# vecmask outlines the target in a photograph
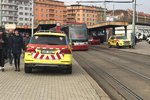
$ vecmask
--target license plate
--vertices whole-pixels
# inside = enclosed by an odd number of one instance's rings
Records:
[[[41,50],[41,53],[44,54],[55,54],[55,51],[51,50]]]

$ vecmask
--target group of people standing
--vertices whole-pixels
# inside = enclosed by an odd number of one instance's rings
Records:
[[[7,37],[6,33],[2,30],[4,29],[0,29],[0,68],[3,72],[4,71],[5,59],[7,59],[8,57],[10,65],[14,64],[13,63],[13,61],[14,59],[15,71],[20,71],[20,57],[23,50],[25,50],[25,46],[29,41],[31,39],[27,38],[24,39],[22,35],[20,34],[18,30],[13,30],[15,31],[7,32],[9,33]],[[29,37],[29,33],[28,36]]]

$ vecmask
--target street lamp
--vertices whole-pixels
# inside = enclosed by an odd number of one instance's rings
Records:
[[[32,29],[31,36],[33,36],[34,32],[34,0],[32,0]]]

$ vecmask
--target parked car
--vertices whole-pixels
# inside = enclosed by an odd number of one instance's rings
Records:
[[[100,39],[98,38],[92,38],[88,40],[88,43],[91,45],[100,45]]]
[[[128,41],[127,37],[123,36],[119,36],[113,35],[114,36],[110,36],[110,38],[108,40],[108,46],[111,47],[113,46],[118,48],[121,47],[127,47],[131,48],[131,44],[129,40]]]
[[[42,67],[54,67],[61,68],[66,70],[66,73],[71,74],[72,72],[72,52],[71,47],[68,42],[68,39],[66,35],[62,33],[58,33],[47,31],[39,31],[41,32],[36,32],[33,37],[32,37],[30,42],[27,46],[25,53],[24,59],[25,65],[24,64],[25,72],[26,73],[31,73],[33,68]]]

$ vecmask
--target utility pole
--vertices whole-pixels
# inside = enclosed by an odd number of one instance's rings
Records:
[[[135,19],[136,7],[136,0],[133,0],[133,12],[132,25],[132,35],[131,33],[132,37],[131,35],[132,45],[133,49],[135,46]]]
[[[32,29],[31,36],[33,36],[34,32],[34,0],[32,0]]]
[[[115,14],[114,16],[115,10],[114,12],[115,6],[113,2],[113,20],[115,16]]]
[[[2,27],[2,0],[0,0],[0,27]]]
[[[106,0],[104,2],[104,23],[106,20]]]

